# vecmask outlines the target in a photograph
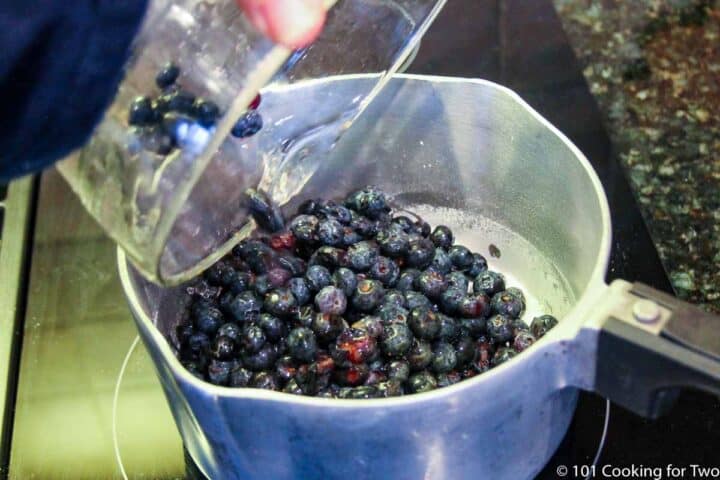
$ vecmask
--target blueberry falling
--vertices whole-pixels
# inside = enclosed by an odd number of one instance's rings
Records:
[[[263,230],[245,240],[188,286],[188,314],[177,328],[177,352],[182,365],[199,378],[222,386],[265,388],[292,394],[334,398],[367,399],[418,393],[448,386],[485,372],[523,352],[558,323],[551,315],[536,316],[529,326],[521,319],[525,311],[525,296],[518,288],[508,287],[502,275],[489,269],[485,257],[454,242],[453,232],[446,226],[431,227],[420,219],[393,215],[384,192],[367,186],[338,203],[331,200],[309,200],[300,206],[297,215],[287,222],[262,192],[248,190],[245,205]]]

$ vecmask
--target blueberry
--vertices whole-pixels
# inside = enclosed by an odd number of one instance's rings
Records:
[[[291,292],[296,300],[297,305],[301,306],[306,304],[310,301],[311,293],[308,285],[304,278],[291,278],[288,282],[288,288]]]
[[[220,115],[220,110],[217,104],[209,100],[201,99],[197,99],[193,107],[194,114],[201,126],[208,127],[212,127]]]
[[[197,354],[204,354],[208,352],[210,348],[210,340],[207,334],[201,332],[197,332],[188,337],[188,346],[191,351]]]
[[[438,388],[443,388],[455,384],[459,382],[463,379],[461,373],[456,371],[453,371],[445,373],[437,374],[436,376]]]
[[[245,325],[242,330],[240,338],[240,344],[245,353],[251,354],[260,351],[265,344],[266,340],[266,336],[264,330],[259,326],[251,323]]]
[[[279,318],[267,313],[261,313],[258,319],[257,325],[261,328],[264,333],[266,338],[272,342],[277,342],[287,334],[287,328],[284,322]]]
[[[461,327],[468,332],[471,336],[476,338],[486,332],[487,319],[483,317],[474,317],[470,318],[462,318],[459,322]]]
[[[148,125],[154,123],[156,118],[152,103],[148,97],[137,97],[132,103],[129,110],[128,121],[129,125],[134,125],[139,126]]]
[[[251,371],[245,368],[237,366],[230,372],[229,381],[229,386],[237,388],[240,387],[245,387],[249,386],[252,376],[253,375]]]
[[[407,353],[406,358],[410,367],[411,371],[419,371],[425,369],[432,362],[433,354],[430,344],[420,339],[415,339],[409,352]]]
[[[332,283],[332,279],[330,273],[327,268],[319,265],[314,265],[309,267],[305,275],[305,279],[311,291],[318,291]]]
[[[436,378],[432,374],[428,372],[424,371],[425,372],[419,372],[412,375],[407,382],[410,392],[415,393],[420,393],[430,391],[436,389],[438,386]]]
[[[340,223],[344,225],[349,225],[352,220],[352,214],[350,210],[344,206],[332,204],[326,204],[320,208],[321,213],[325,215],[326,217],[335,219]]]
[[[452,268],[452,263],[449,256],[444,249],[440,248],[436,248],[434,254],[430,267],[431,268],[443,274],[449,274]]]
[[[285,383],[294,378],[297,372],[297,366],[295,360],[290,356],[284,356],[276,360],[274,368],[275,375],[281,383]]]
[[[297,240],[304,242],[315,242],[317,239],[317,233],[319,222],[318,217],[311,215],[299,215],[290,222],[290,229]]]
[[[298,215],[314,215],[319,212],[322,207],[322,202],[318,199],[308,199],[301,203],[298,209]]]
[[[522,290],[516,287],[508,287],[506,290],[508,293],[514,295],[522,304],[523,311],[525,309],[526,301],[525,295],[524,294]]]
[[[369,277],[378,280],[386,287],[393,287],[397,281],[400,274],[400,269],[394,261],[386,257],[380,256],[379,255],[369,270]]]
[[[199,331],[203,332],[209,335],[214,335],[222,324],[224,323],[223,315],[220,310],[214,307],[209,307],[196,311],[195,320],[195,325]]]
[[[344,236],[344,232],[342,224],[334,218],[329,218],[319,222],[318,229],[318,237],[320,242],[325,245],[334,246],[342,245]]]
[[[343,227],[343,234],[342,245],[346,247],[350,246],[363,240],[363,236],[359,233],[350,227]]]
[[[291,272],[283,268],[279,267],[269,269],[267,273],[267,277],[268,281],[272,287],[277,288],[283,287],[290,279],[292,276]]]
[[[431,304],[430,300],[423,294],[419,292],[409,290],[405,292],[406,308],[409,310],[419,307],[423,307],[430,308]]]
[[[505,281],[503,276],[496,272],[488,270],[477,276],[473,283],[473,291],[476,293],[484,293],[490,297],[494,296],[497,293],[505,289]]]
[[[226,361],[221,361],[213,359],[208,366],[208,380],[215,385],[228,385],[231,371],[236,364],[234,362]]]
[[[235,351],[235,342],[230,338],[226,336],[220,335],[215,338],[212,344],[211,351],[211,355],[215,358],[219,360],[227,360],[231,359],[234,355]]]
[[[251,188],[247,188],[244,193],[245,197],[244,201],[247,208],[252,217],[259,226],[263,229],[270,232],[276,232],[283,229],[285,222],[281,211],[264,192]]]
[[[273,287],[267,274],[262,274],[264,275],[259,275],[255,278],[254,287],[255,292],[260,296],[263,297],[271,291]]]
[[[415,240],[410,241],[406,257],[407,265],[414,268],[423,269],[427,268],[431,263],[433,259],[435,251],[435,248],[432,242],[424,238],[420,238]]]
[[[517,355],[517,352],[511,348],[502,347],[497,350],[495,354],[492,358],[491,363],[493,366],[497,366],[508,361]]]
[[[384,290],[382,286],[377,280],[366,279],[359,282],[352,297],[351,302],[352,306],[357,310],[363,312],[371,312],[379,305],[384,295]]]
[[[481,254],[477,253],[473,253],[473,261],[469,268],[466,270],[466,274],[474,278],[476,277],[488,269],[487,261]]]
[[[396,285],[397,290],[403,292],[414,289],[413,288],[415,280],[421,273],[421,271],[416,269],[409,268],[402,271]]]
[[[333,286],[326,286],[317,293],[315,297],[315,304],[320,312],[335,315],[341,315],[344,313],[347,306],[347,298],[343,291]]]
[[[187,344],[188,339],[195,333],[195,327],[191,324],[181,324],[176,327],[176,336],[178,340],[179,345],[183,346]]]
[[[377,341],[366,330],[353,328],[350,328],[343,331],[337,338],[335,343],[331,349],[331,354],[336,363],[343,365],[349,362],[353,364],[364,364],[376,354],[377,348]]]
[[[422,220],[418,220],[412,225],[412,230],[417,233],[423,237],[428,237],[431,232],[431,226],[426,222]]]
[[[542,338],[547,332],[558,324],[558,320],[551,315],[546,314],[538,317],[533,318],[530,327],[532,334],[538,339]]]
[[[257,111],[251,110],[246,113],[241,117],[238,120],[232,128],[231,135],[237,138],[245,138],[253,136],[261,130],[263,126],[263,120],[261,115]]]
[[[303,390],[300,386],[296,381],[295,379],[292,379],[283,387],[282,392],[290,394],[298,395],[302,395],[304,394]]]
[[[377,313],[383,322],[390,324],[394,323],[407,324],[407,320],[409,315],[409,311],[404,308],[394,304],[384,304],[379,308]]]
[[[461,302],[459,308],[459,313],[466,318],[472,318],[479,317],[483,318],[488,316],[490,312],[489,300],[488,296],[482,293],[476,294],[468,294]]]
[[[460,290],[465,293],[468,292],[469,281],[465,274],[461,272],[455,271],[446,275],[446,279],[448,283],[448,289],[454,288]]]
[[[410,375],[410,367],[407,361],[403,360],[393,360],[388,364],[387,369],[387,377],[392,380],[398,380],[401,382],[406,382]]]
[[[430,236],[430,239],[437,247],[447,249],[451,247],[454,241],[453,233],[448,227],[443,225],[438,225],[433,231]]]
[[[332,284],[344,292],[347,298],[352,295],[357,285],[357,279],[354,272],[348,268],[340,267],[332,274]]]
[[[512,327],[512,320],[508,317],[497,313],[487,320],[486,327],[488,333],[492,339],[499,343],[503,343],[512,339],[513,332]]]
[[[234,295],[236,295],[242,292],[253,288],[254,284],[254,277],[251,273],[245,272],[236,272],[233,276],[231,281],[226,285],[229,291]]]
[[[459,270],[465,270],[471,267],[474,259],[471,251],[465,247],[460,245],[455,245],[449,248],[448,254],[453,265]]]
[[[375,244],[367,241],[362,241],[349,247],[347,251],[347,259],[350,266],[357,271],[365,271],[369,269],[380,255]]]
[[[246,291],[236,295],[229,305],[229,309],[234,319],[239,322],[242,323],[256,319],[259,314],[262,307],[262,302],[252,291]]]
[[[190,312],[193,317],[195,317],[200,313],[205,310],[211,307],[216,307],[215,303],[212,300],[204,298],[198,298],[194,300],[190,309]]]
[[[159,88],[164,89],[174,84],[176,81],[180,74],[180,69],[177,65],[172,62],[167,62],[163,67],[158,73],[155,78],[155,82]]]
[[[515,337],[512,344],[513,348],[519,353],[522,352],[531,346],[536,340],[535,336],[531,332],[527,331],[520,331]]]
[[[309,328],[312,322],[315,315],[315,312],[312,305],[306,305],[298,308],[294,316],[294,320],[296,324],[305,327]]]
[[[291,356],[298,361],[307,362],[312,360],[317,350],[317,344],[315,336],[312,330],[304,327],[299,327],[292,330],[287,337],[287,346]]]
[[[440,331],[441,323],[437,313],[425,306],[421,306],[412,309],[408,320],[408,324],[415,336],[425,340],[431,340],[436,338]]]
[[[462,367],[470,363],[475,359],[476,351],[475,343],[469,336],[463,336],[458,339],[455,344],[456,358],[456,367]]]
[[[319,376],[323,376],[327,374],[332,372],[335,367],[334,361],[328,353],[324,351],[319,351],[316,355],[315,362],[313,363],[313,367]]]
[[[277,261],[280,266],[291,273],[292,276],[302,276],[306,272],[307,266],[306,262],[302,259],[292,254],[288,253],[282,253],[277,256]]]
[[[165,97],[166,105],[163,109],[166,107],[167,111],[180,113],[188,115],[193,115],[193,106],[195,102],[195,95],[190,92],[182,90],[178,90],[162,96],[160,98]]]
[[[366,364],[358,364],[356,365],[352,364],[344,368],[338,368],[334,370],[332,375],[333,379],[337,384],[347,386],[357,386],[362,384],[367,378],[369,374],[369,370]]]
[[[267,294],[263,305],[265,310],[270,313],[277,316],[286,316],[291,314],[297,306],[297,301],[291,290],[287,288],[279,288],[272,291]]]
[[[211,266],[203,273],[203,277],[207,280],[209,284],[216,286],[226,286],[237,274],[233,268],[227,263],[221,260]]]
[[[350,224],[351,228],[355,230],[358,234],[364,238],[369,239],[375,237],[377,233],[377,228],[376,223],[370,220],[365,217],[359,217],[352,220]]]
[[[384,332],[382,337],[381,346],[383,353],[388,357],[401,357],[405,355],[413,345],[413,335],[409,328],[405,324],[394,323],[396,324],[391,324],[384,328]]]
[[[514,319],[512,322],[513,335],[516,336],[521,332],[530,332],[530,327],[521,319]]]
[[[493,313],[501,314],[512,319],[517,319],[522,315],[524,308],[522,300],[512,293],[506,290],[498,293],[493,296],[490,304]]]
[[[382,321],[379,317],[375,316],[364,316],[359,320],[353,323],[351,326],[353,328],[367,331],[369,335],[375,338],[380,337],[384,331],[384,327]]]
[[[384,298],[382,302],[383,305],[389,304],[393,304],[401,307],[405,307],[405,297],[402,291],[392,289],[394,290],[387,290]]]
[[[380,215],[390,210],[384,193],[375,187],[369,186],[350,195],[345,202],[346,206],[372,219],[377,219]]]
[[[432,269],[427,269],[418,276],[415,281],[415,287],[422,293],[429,298],[435,300],[439,300],[443,292],[448,289],[448,284],[443,274]]]
[[[261,371],[254,374],[251,383],[251,387],[255,388],[267,390],[279,390],[279,385],[274,375],[270,372],[265,371]]]
[[[438,335],[438,339],[449,342],[453,341],[457,339],[459,335],[459,328],[456,321],[453,318],[441,313],[436,313],[440,323],[440,329]]]
[[[399,228],[389,228],[381,231],[377,234],[376,239],[383,254],[394,258],[399,257],[407,253],[409,246],[409,240],[406,232]]]
[[[323,246],[316,250],[310,258],[309,263],[310,266],[315,265],[321,265],[331,269],[333,269],[339,266],[346,265],[347,261],[347,255],[344,250],[330,246]]]
[[[406,233],[412,230],[414,225],[412,220],[406,216],[401,215],[393,218],[392,223],[396,225],[402,229]]]
[[[270,265],[276,254],[269,245],[257,240],[252,240],[242,244],[240,248],[240,252],[243,258],[252,271],[258,274],[262,274],[267,273]]]
[[[377,384],[376,386],[379,396],[384,398],[397,396],[401,396],[403,393],[402,382],[398,380],[391,379]]]
[[[457,360],[455,348],[449,343],[440,341],[436,344],[433,351],[433,358],[430,366],[434,373],[447,373],[454,369],[457,363]]]

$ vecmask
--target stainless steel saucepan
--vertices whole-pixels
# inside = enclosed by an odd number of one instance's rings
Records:
[[[393,479],[532,478],[554,453],[574,413],[578,389],[594,390],[643,416],[656,417],[670,405],[679,387],[697,387],[720,394],[720,325],[718,319],[646,287],[618,280],[608,287],[603,280],[609,256],[611,228],[607,201],[599,180],[582,153],[512,91],[487,81],[403,75],[392,80],[357,123],[322,160],[317,171],[305,167],[314,145],[327,145],[322,128],[312,128],[312,135],[284,130],[283,119],[312,108],[312,118],[341,119],[333,105],[345,105],[374,80],[372,76],[337,77],[264,92],[263,115],[268,126],[247,147],[265,151],[282,139],[302,138],[303,148],[292,148],[265,185],[276,198],[302,191],[286,205],[288,211],[308,197],[340,197],[361,185],[376,184],[392,196],[394,203],[420,213],[432,224],[443,223],[454,229],[463,245],[485,253],[491,243],[502,251],[499,259],[490,258],[491,267],[507,274],[510,283],[528,292],[528,315],[547,311],[561,319],[560,324],[529,350],[493,370],[450,387],[411,396],[373,400],[337,400],[303,397],[261,390],[218,387],[200,381],[180,366],[169,343],[180,315],[182,287],[163,289],[143,279],[119,252],[120,275],[142,339],[151,354],[185,445],[203,472],[212,479],[305,479],[324,478]]]

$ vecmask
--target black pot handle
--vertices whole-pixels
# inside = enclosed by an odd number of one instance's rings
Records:
[[[676,399],[681,388],[697,388],[720,396],[720,316],[710,314],[672,296],[638,283],[632,285],[619,281],[614,290],[623,292],[623,297],[610,311],[600,330],[598,337],[596,372],[594,390],[618,404],[644,417],[657,418],[668,411]]]

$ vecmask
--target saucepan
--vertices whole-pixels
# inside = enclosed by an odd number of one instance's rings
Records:
[[[220,387],[203,382],[184,369],[174,355],[174,328],[181,316],[183,287],[164,288],[145,280],[119,250],[119,267],[123,285],[142,339],[153,360],[179,430],[190,455],[209,479],[347,478],[438,479],[482,478],[527,479],[537,474],[556,450],[573,416],[579,389],[595,391],[643,416],[656,417],[668,409],[681,387],[694,387],[720,394],[720,325],[717,318],[645,286],[624,281],[604,283],[611,241],[610,215],[603,187],[585,157],[568,139],[509,89],[483,80],[400,75],[391,80],[381,94],[332,149],[314,149],[315,168],[305,171],[308,148],[291,148],[263,187],[289,212],[308,197],[340,198],[356,187],[373,184],[385,190],[395,204],[419,213],[432,224],[443,223],[454,229],[462,243],[481,253],[494,246],[490,264],[529,294],[527,310],[554,314],[561,322],[530,349],[494,369],[455,385],[425,393],[385,399],[343,400],[305,397],[263,390]],[[323,129],[307,133],[286,130],[282,119],[311,108],[315,116],[339,117],[333,106],[345,104],[377,79],[371,75],[355,75],[303,82],[263,91],[262,113],[268,126],[248,146],[261,152],[288,138],[311,138],[313,144],[323,145]]]

